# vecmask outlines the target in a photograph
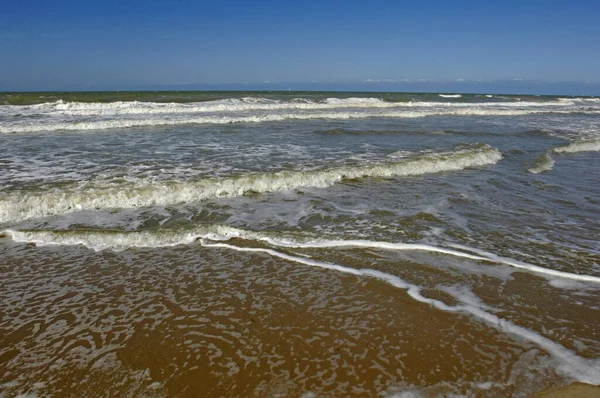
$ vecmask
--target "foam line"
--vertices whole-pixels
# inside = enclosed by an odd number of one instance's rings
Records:
[[[234,238],[238,238],[262,241],[276,247],[305,249],[316,248],[348,248],[352,247],[378,249],[397,251],[421,251],[449,255],[456,257],[505,265],[550,277],[555,277],[593,283],[600,283],[600,277],[572,273],[554,270],[498,256],[478,249],[456,244],[449,245],[461,251],[422,244],[397,243],[362,240],[324,240],[308,242],[300,242],[291,240],[277,239],[258,233],[225,226],[212,225],[190,231],[138,232],[111,232],[105,233],[93,231],[19,231],[8,229],[2,232],[11,236],[13,240],[21,242],[32,242],[42,245],[76,245],[81,244],[94,250],[124,250],[134,247],[163,247],[190,244],[199,239],[221,240],[225,241]]]
[[[481,250],[457,244],[450,244],[451,247],[475,253],[483,257],[488,261],[505,264],[516,268],[523,269],[536,273],[544,274],[550,276],[587,282],[600,283],[600,277],[582,274],[576,274],[550,269],[527,263],[503,257]]]
[[[213,240],[226,240],[237,237],[251,239],[259,236],[255,233],[221,225],[212,225],[198,228],[191,231],[139,231],[131,232],[71,230],[59,231],[19,230],[7,229],[0,232],[2,234],[9,235],[15,242],[34,243],[40,246],[82,245],[95,251],[110,250],[121,251],[133,248],[149,248],[170,247],[191,244],[200,238],[207,238]]]
[[[307,242],[303,243],[290,241],[280,240],[266,237],[268,238],[258,238],[274,246],[290,248],[322,248],[351,247],[381,249],[394,251],[413,250],[444,254],[479,261],[483,261],[503,264],[518,268],[525,269],[535,273],[539,273],[562,278],[588,282],[600,283],[600,277],[570,273],[549,269],[526,263],[498,256],[494,254],[460,245],[452,244],[450,246],[463,250],[479,254],[477,255],[471,254],[459,251],[422,244],[413,244],[385,242],[362,240],[342,240],[320,241]]]
[[[416,244],[396,243],[361,240],[344,240],[318,241],[303,243],[280,240],[269,238],[263,238],[263,240],[274,246],[293,248],[319,248],[352,247],[380,249],[396,251],[409,250],[428,251],[426,252],[445,254],[475,260],[503,264],[537,273],[544,274],[550,276],[587,282],[600,283],[600,277],[588,275],[576,274],[554,270],[498,256],[494,254],[460,245],[454,244],[449,245],[458,249],[478,254],[474,255],[460,251],[453,250],[422,244]]]
[[[569,114],[574,113],[599,114],[600,110],[586,110],[532,109],[499,109],[477,108],[442,108],[438,103],[436,108],[429,109],[425,108],[389,110],[374,110],[369,108],[350,111],[326,112],[282,112],[248,115],[238,113],[217,115],[211,114],[200,116],[193,114],[179,114],[168,118],[160,115],[145,114],[145,118],[119,117],[115,115],[97,119],[83,118],[59,119],[48,117],[42,121],[21,120],[5,121],[0,126],[0,133],[26,133],[48,131],[80,131],[110,129],[120,129],[138,127],[169,126],[196,124],[208,124],[219,125],[239,123],[260,123],[293,120],[301,120],[324,119],[337,120],[375,118],[419,118],[431,116],[513,116],[550,113],[555,114]]]
[[[264,238],[265,241],[274,246],[292,248],[334,248],[338,247],[342,248],[347,247],[368,248],[389,250],[394,251],[425,251],[435,253],[445,254],[480,261],[485,261],[492,262],[489,258],[474,255],[467,253],[437,247],[423,244],[412,244],[362,240],[342,240],[320,241],[315,241],[307,243],[303,243],[279,240],[271,238]]]
[[[27,115],[34,114],[45,114],[75,116],[93,116],[149,114],[203,113],[266,110],[276,111],[281,110],[322,110],[344,108],[406,108],[425,107],[478,108],[501,108],[505,107],[526,108],[552,107],[556,108],[572,106],[582,102],[577,99],[560,99],[556,101],[502,101],[471,103],[467,102],[459,103],[447,103],[432,101],[391,102],[376,98],[329,98],[319,101],[300,98],[289,101],[253,97],[233,98],[213,101],[182,103],[168,103],[137,101],[118,101],[105,103],[91,102],[71,102],[61,100],[33,105],[0,105],[0,115],[7,116],[15,114]],[[440,94],[441,98],[460,98],[460,94],[452,94],[448,95]]]
[[[202,246],[224,248],[245,252],[264,253],[290,261],[302,264],[345,273],[357,276],[370,277],[380,280],[400,289],[406,290],[409,296],[417,301],[430,305],[437,309],[447,312],[467,314],[497,329],[502,332],[515,335],[539,346],[559,361],[558,370],[564,374],[578,381],[596,385],[600,384],[600,364],[598,360],[587,360],[578,356],[569,350],[549,339],[530,330],[498,317],[483,310],[471,304],[466,304],[451,306],[437,300],[423,296],[420,287],[409,283],[396,276],[372,269],[357,269],[290,255],[270,249],[240,247],[223,243],[211,243],[201,240]]]
[[[278,257],[289,261],[301,263],[307,265],[328,269],[351,274],[358,276],[362,276],[365,274],[360,270],[359,270],[342,266],[318,261],[307,258],[292,256],[272,249],[262,248],[240,247],[224,243],[207,243],[204,239],[200,239],[201,245],[207,247],[216,247],[233,249],[239,251],[261,253],[266,253],[274,257]]]

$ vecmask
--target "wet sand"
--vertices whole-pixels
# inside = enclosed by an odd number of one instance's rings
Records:
[[[535,395],[534,398],[595,398],[600,397],[600,387],[581,383],[574,383],[567,386],[556,388],[549,389],[540,393]]]
[[[565,384],[552,370],[550,357],[536,346],[477,321],[466,315],[444,312],[410,298],[406,291],[375,280],[307,266],[258,253],[251,254],[195,245],[159,250],[129,250],[121,253],[91,251],[83,247],[51,247],[6,243],[2,249],[0,299],[4,304],[0,313],[0,366],[2,396],[13,396],[24,393],[60,396],[167,396],[171,397],[220,396],[384,396],[413,390],[427,396],[452,393],[473,396],[528,396],[550,386]]]

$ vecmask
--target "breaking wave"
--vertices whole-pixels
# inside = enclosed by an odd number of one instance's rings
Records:
[[[440,115],[445,116],[508,116],[547,113],[600,113],[600,109],[594,106],[590,107],[574,100],[537,102],[529,101],[466,103],[446,103],[431,101],[389,102],[378,98],[330,98],[319,101],[300,99],[288,101],[249,97],[243,98],[191,103],[165,103],[130,101],[120,101],[108,103],[57,102],[23,106],[15,105],[0,105],[0,116],[4,120],[0,124],[0,133],[20,133],[61,130],[90,130],[173,125],[200,124],[257,123],[291,120],[330,119],[334,120],[378,117],[401,118],[415,118]],[[453,98],[457,95],[445,95]]]
[[[535,174],[539,174],[550,170],[554,167],[555,161],[548,153],[545,153],[539,157],[532,168],[528,169],[528,171]]]
[[[591,140],[585,141],[573,142],[567,145],[558,147],[551,150],[555,153],[571,153],[593,151],[600,151],[600,140]]]
[[[594,151],[600,151],[600,140],[589,140],[587,141],[579,141],[570,143],[570,144],[558,147],[552,149],[551,152],[556,154],[567,153],[589,152]],[[555,160],[551,157],[550,153],[545,153],[538,158],[532,168],[528,169],[529,172],[537,174],[552,170],[555,164]]]
[[[219,125],[241,123],[255,123],[272,122],[293,120],[329,119],[333,120],[358,119],[378,117],[399,118],[418,118],[432,116],[511,116],[545,113],[549,112],[545,110],[517,110],[477,109],[439,109],[423,111],[397,111],[379,112],[367,111],[322,113],[279,113],[245,116],[181,116],[169,118],[158,118],[134,119],[136,118],[81,121],[67,121],[55,122],[49,121],[37,123],[8,123],[0,126],[0,133],[23,133],[47,131],[68,131],[114,129],[138,127],[168,126],[194,124],[214,124]],[[557,111],[553,113],[572,113],[569,111]]]
[[[470,103],[444,103],[432,101],[389,102],[379,98],[329,98],[318,101],[300,98],[291,101],[277,100],[253,97],[245,97],[202,102],[182,103],[171,103],[136,101],[94,102],[70,102],[61,100],[33,105],[6,105],[0,106],[0,114],[5,115],[18,114],[50,114],[99,116],[121,114],[158,114],[181,113],[225,112],[234,111],[271,110],[280,110],[305,109],[310,110],[348,108],[392,108],[441,107],[462,108],[532,107],[564,107],[578,103],[577,99],[553,101],[514,101]],[[439,94],[444,98],[460,98],[461,94],[449,95]]]
[[[13,230],[9,229],[1,232],[10,236],[13,240],[19,242],[34,243],[41,246],[50,245],[81,245],[96,251],[108,250],[121,251],[133,248],[157,248],[191,244],[201,238],[216,240],[221,240],[239,237],[251,238],[256,235],[251,232],[220,225],[212,225],[183,231],[171,230],[123,232],[112,231],[82,230],[45,231],[37,230]]]
[[[308,171],[281,171],[276,173],[246,174],[231,178],[193,180],[181,182],[126,183],[116,186],[91,185],[77,190],[64,190],[58,189],[41,192],[18,192],[0,198],[0,222],[8,222],[69,213],[74,211],[118,208],[133,208],[151,206],[165,206],[198,201],[213,198],[239,196],[252,192],[262,193],[291,190],[304,187],[326,188],[345,179],[357,179],[369,177],[398,177],[459,170],[467,168],[495,164],[503,157],[499,151],[485,144],[477,145],[452,151],[428,154],[395,162],[384,162],[352,167],[342,167]]]

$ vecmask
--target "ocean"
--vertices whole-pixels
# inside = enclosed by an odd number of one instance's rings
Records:
[[[600,385],[600,98],[474,94],[283,92],[75,92],[71,93],[0,93],[0,396],[246,397],[451,396],[484,397],[526,397],[545,389],[577,382]]]

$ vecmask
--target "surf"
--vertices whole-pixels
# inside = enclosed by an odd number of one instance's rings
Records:
[[[474,103],[470,102],[456,102],[414,101],[398,102],[386,101],[380,98],[325,98],[321,100],[298,98],[287,100],[252,97],[244,97],[192,103],[173,103],[130,101],[119,101],[106,103],[66,102],[62,100],[34,105],[0,105],[0,115],[4,119],[0,126],[0,133],[29,133],[47,131],[79,131],[196,124],[265,123],[283,121],[326,119],[336,120],[374,118],[420,118],[433,116],[513,116],[539,114],[569,114],[573,113],[596,114],[600,113],[599,107],[585,106],[575,101],[514,101]]]
[[[552,150],[552,152],[557,153],[576,153],[581,152],[600,151],[600,140],[583,140],[581,141],[576,141],[563,146],[557,147]]]
[[[351,167],[338,167],[299,171],[281,171],[273,173],[248,173],[225,178],[205,178],[199,180],[125,183],[117,185],[108,185],[101,183],[91,183],[81,188],[51,189],[40,192],[19,192],[0,197],[0,222],[12,222],[34,218],[58,215],[77,211],[122,208],[133,208],[153,206],[165,206],[197,202],[209,199],[240,196],[250,193],[263,193],[287,191],[302,188],[326,188],[349,179],[361,179],[373,177],[390,178],[412,176],[425,174],[456,171],[495,164],[503,158],[501,152],[484,143],[452,150],[426,154],[393,162],[368,163]]]
[[[283,249],[348,249],[357,248],[390,251],[417,251],[460,258],[471,261],[502,265],[540,275],[549,279],[558,278],[587,283],[600,284],[600,276],[574,273],[552,269],[501,256],[476,248],[451,243],[441,247],[427,244],[364,240],[330,239],[305,237],[277,236],[267,233],[250,231],[224,225],[205,225],[190,229],[147,231],[120,231],[76,230],[22,230],[8,229],[1,232],[9,236],[14,242],[33,243],[43,246],[81,245],[96,251],[108,250],[122,251],[134,248],[158,248],[192,244],[200,240],[221,241],[229,241],[236,238],[265,243],[272,247]]]

